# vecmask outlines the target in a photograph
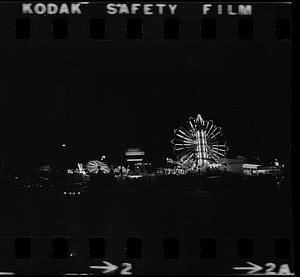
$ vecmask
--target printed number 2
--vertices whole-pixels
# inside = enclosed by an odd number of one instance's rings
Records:
[[[130,270],[132,269],[132,265],[129,263],[122,263],[121,265],[125,267],[120,271],[121,276],[122,275],[131,275],[132,273]]]
[[[277,273],[273,271],[276,267],[277,266],[273,263],[266,263],[265,266],[268,267],[270,267],[265,270],[266,274],[268,274],[273,275]]]

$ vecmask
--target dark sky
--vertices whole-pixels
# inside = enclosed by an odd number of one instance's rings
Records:
[[[290,144],[290,108],[291,104],[290,69],[291,61],[288,44],[282,43],[250,42],[232,43],[228,42],[185,44],[181,42],[165,43],[142,42],[135,44],[131,42],[115,43],[111,42],[45,43],[2,43],[0,55],[0,111],[1,134],[0,155],[31,160],[45,161],[49,159],[57,159],[62,155],[60,145],[66,142],[70,159],[79,160],[100,157],[103,153],[113,161],[119,161],[124,155],[125,148],[129,146],[139,146],[143,148],[151,161],[159,161],[164,158],[172,156],[171,141],[174,129],[184,124],[187,119],[200,113],[204,119],[211,119],[222,128],[230,149],[229,155],[259,156],[267,159],[277,157],[285,160],[289,158]]]

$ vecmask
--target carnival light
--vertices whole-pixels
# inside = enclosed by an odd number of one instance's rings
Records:
[[[107,173],[111,172],[110,171],[109,167],[103,162],[96,160],[92,160],[87,163],[86,167],[89,173],[96,174],[100,172]]]
[[[196,118],[190,117],[185,127],[181,127],[174,130],[175,137],[172,141],[176,154],[179,158],[178,162],[182,165],[188,165],[194,169],[198,168],[205,168],[208,164],[217,163],[223,158],[224,158],[228,149],[226,141],[223,136],[221,128],[215,126],[212,120],[206,121],[205,122],[199,113]]]

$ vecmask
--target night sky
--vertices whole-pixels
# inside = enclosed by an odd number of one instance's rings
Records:
[[[50,160],[59,160],[63,155],[75,162],[99,157],[104,153],[112,163],[123,161],[125,148],[138,146],[144,149],[150,162],[158,163],[167,157],[173,157],[171,141],[173,137],[173,129],[183,125],[190,116],[196,116],[199,112],[204,119],[211,119],[222,128],[230,149],[229,156],[243,155],[247,157],[256,156],[267,159],[279,158],[287,163],[290,152],[290,132],[291,80],[289,46],[283,43],[248,42],[234,43],[229,42],[186,44],[179,42],[140,42],[135,44],[131,42],[80,42],[72,44],[70,42],[46,43],[2,43],[0,55],[0,112],[1,134],[0,155],[6,158],[37,163],[45,163]],[[64,143],[68,146],[64,149],[60,146]]]

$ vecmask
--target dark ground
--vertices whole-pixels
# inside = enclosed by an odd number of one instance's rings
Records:
[[[1,235],[45,235],[54,234],[67,235],[94,234],[105,235],[122,233],[124,235],[131,235],[135,233],[146,234],[169,234],[180,235],[188,232],[217,234],[232,233],[236,234],[245,233],[254,234],[271,233],[284,234],[287,227],[290,223],[290,194],[288,180],[284,179],[279,185],[276,180],[271,177],[266,177],[243,179],[239,177],[228,177],[222,180],[218,178],[209,178],[202,180],[197,176],[186,179],[179,177],[165,176],[156,181],[144,180],[114,181],[109,177],[98,178],[91,181],[88,189],[84,190],[82,196],[63,196],[63,189],[52,188],[26,188],[16,185],[2,186],[1,201]]]

